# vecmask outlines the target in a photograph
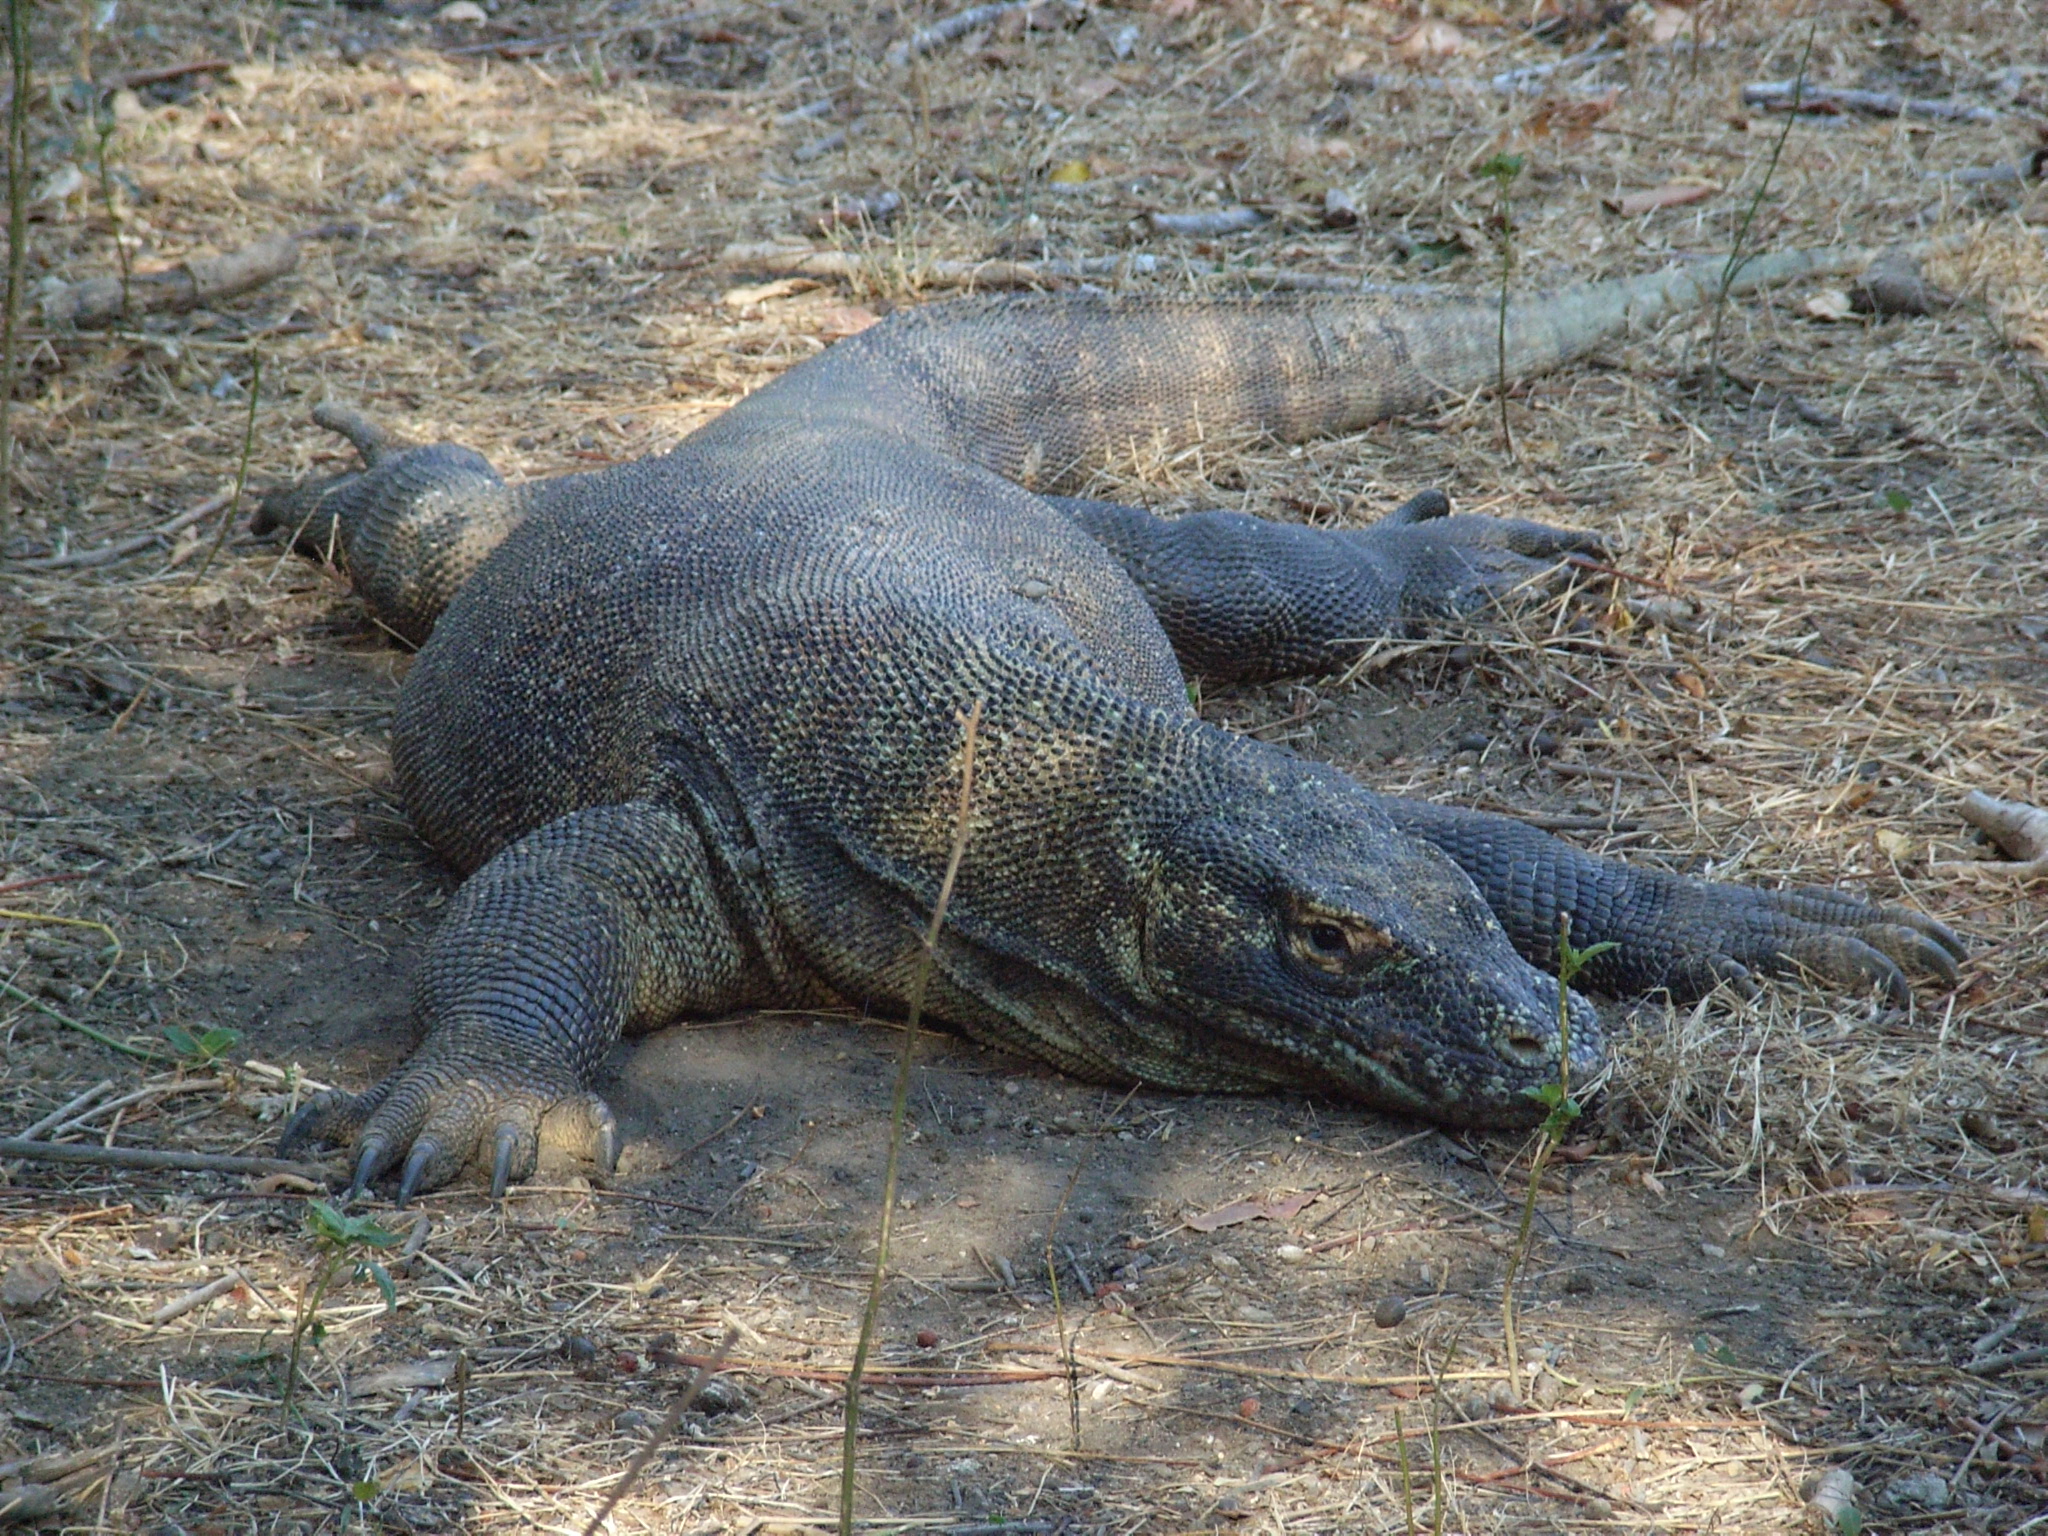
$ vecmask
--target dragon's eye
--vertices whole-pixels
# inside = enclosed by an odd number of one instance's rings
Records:
[[[1297,960],[1319,970],[1338,975],[1351,974],[1375,956],[1389,954],[1395,949],[1394,939],[1383,930],[1361,921],[1347,921],[1311,913],[1299,915],[1288,927],[1288,945]]]
[[[1309,923],[1303,933],[1309,946],[1319,954],[1333,957],[1345,954],[1349,947],[1348,938],[1343,928],[1336,924],[1327,922]]]

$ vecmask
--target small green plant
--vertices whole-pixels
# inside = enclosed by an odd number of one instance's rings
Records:
[[[248,403],[243,438],[234,487],[215,539],[184,590],[187,595],[197,588],[225,543],[238,515],[247,481],[247,474],[253,448],[253,440],[261,387],[261,355],[252,351]]]
[[[1515,1245],[1511,1251],[1504,1281],[1502,1309],[1505,1351],[1510,1390],[1520,1396],[1521,1379],[1516,1322],[1516,1280],[1528,1250],[1541,1176],[1548,1161],[1582,1111],[1570,1092],[1570,1029],[1569,1008],[1571,984],[1592,960],[1619,947],[1609,940],[1578,949],[1570,943],[1571,915],[1559,914],[1559,974],[1558,1001],[1559,1079],[1522,1090],[1545,1108],[1545,1117],[1538,1129],[1538,1145],[1529,1167],[1527,1195]]]
[[[109,167],[109,148],[119,124],[110,108],[101,108],[96,113],[94,146],[98,181],[103,205],[108,219],[121,281],[123,318],[131,311],[131,264],[115,199],[112,176]]]
[[[235,1048],[241,1037],[239,1032],[223,1026],[215,1026],[198,1033],[181,1026],[171,1026],[164,1030],[165,1039],[181,1065],[194,1068],[205,1068],[214,1065]]]
[[[350,1216],[324,1201],[309,1201],[306,1208],[306,1230],[315,1243],[316,1255],[309,1283],[302,1289],[292,1331],[283,1397],[283,1416],[289,1420],[298,1381],[302,1348],[309,1338],[316,1343],[326,1334],[318,1313],[327,1296],[347,1270],[350,1280],[373,1280],[390,1311],[396,1307],[396,1287],[387,1269],[372,1254],[396,1246],[401,1239],[369,1216]]]
[[[1720,343],[1727,298],[1733,283],[1746,261],[1744,249],[1753,224],[1769,188],[1794,122],[1799,114],[1807,70],[1818,24],[1809,32],[1794,79],[1793,90],[1784,125],[1774,145],[1763,176],[1738,225],[1714,300],[1707,372],[1711,380],[1721,378]]]
[[[14,465],[11,409],[15,390],[19,317],[25,287],[26,215],[30,178],[27,129],[32,73],[28,36],[28,20],[34,0],[7,0],[7,32],[12,92],[6,127],[8,218],[8,252],[4,315],[0,315],[0,524],[14,511]]]
[[[1397,1445],[1397,1455],[1404,1513],[1404,1536],[1415,1536],[1415,1515],[1412,1480],[1408,1449],[1401,1410],[1397,1405],[1393,1410],[1394,1431]]]
[[[851,1536],[856,1479],[860,1388],[875,1329],[888,1262],[911,1075],[923,1005],[938,941],[969,839],[976,750],[984,702],[977,698],[962,722],[961,781],[951,848],[931,917],[922,937],[922,953],[910,984],[906,1022],[895,1081],[881,1201],[877,1250],[848,1378],[842,1455],[838,1529],[841,1536]]]
[[[1516,263],[1511,197],[1512,184],[1525,167],[1525,156],[1497,153],[1478,166],[1477,175],[1495,181],[1497,196],[1496,224],[1501,256],[1501,270],[1497,326],[1497,391],[1504,444],[1511,458],[1515,452],[1509,418],[1506,330],[1512,277]]]

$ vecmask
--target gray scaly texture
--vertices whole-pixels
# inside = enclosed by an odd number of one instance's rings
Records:
[[[1559,1075],[1554,958],[1561,918],[1579,946],[1615,941],[1585,983],[1613,992],[1702,990],[1786,970],[1904,995],[1907,972],[1952,980],[1961,943],[1938,922],[1827,891],[1769,891],[1705,883],[1595,858],[1509,819],[1377,796],[1341,773],[1203,723],[1189,707],[1183,671],[1254,678],[1341,667],[1362,642],[1476,608],[1600,546],[1590,535],[1448,512],[1433,492],[1365,531],[1309,530],[1216,512],[1164,521],[1138,509],[1067,498],[1098,467],[1198,440],[1337,433],[1494,380],[1496,315],[1490,304],[1418,310],[1371,297],[1277,296],[1246,301],[1049,295],[961,301],[906,311],[790,371],[662,456],[591,474],[510,486],[467,449],[400,445],[347,410],[315,413],[362,450],[364,470],[273,494],[258,520],[342,561],[377,620],[422,646],[401,692],[393,740],[395,772],[416,829],[467,878],[426,955],[413,999],[422,1045],[385,1083],[308,1106],[283,1139],[352,1143],[359,1187],[402,1162],[401,1198],[487,1159],[496,1189],[529,1173],[544,1140],[612,1160],[618,1129],[587,1084],[613,1041],[680,1017],[758,1007],[905,1006],[952,835],[967,712],[983,705],[968,851],[935,960],[928,1010],[966,1033],[1095,1078],[1200,1090],[1312,1085],[1451,1123],[1522,1124],[1539,1112],[1526,1090]],[[1515,375],[1556,367],[1628,324],[1711,296],[1718,265],[1581,288],[1515,307],[1508,326]],[[1856,263],[1831,250],[1753,260],[1734,290]],[[1574,998],[1569,1049],[1580,1081],[1604,1055],[1597,1014]]]

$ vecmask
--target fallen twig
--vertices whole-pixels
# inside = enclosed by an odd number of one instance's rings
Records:
[[[932,51],[964,36],[978,27],[1011,13],[1062,4],[1071,11],[1078,12],[1079,7],[1070,0],[994,0],[953,14],[917,31],[891,46],[884,57],[890,64],[898,64]]]
[[[62,554],[10,561],[11,568],[24,571],[46,571],[100,567],[145,550],[226,507],[233,493],[224,490],[171,519],[143,533],[87,550],[68,551]]]
[[[97,277],[49,288],[40,299],[46,322],[91,325],[141,313],[182,311],[248,291],[296,269],[301,245],[307,240],[359,236],[362,226],[350,223],[332,223],[298,233],[276,235],[216,256],[191,258],[165,271],[134,275],[125,293],[118,277]]]
[[[225,73],[233,68],[232,62],[223,58],[204,58],[188,62],[133,71],[121,77],[119,86],[134,90],[202,73]]]
[[[1796,80],[1779,82],[1753,82],[1743,87],[1742,100],[1745,105],[1810,113],[1860,112],[1883,116],[1910,116],[1940,120],[1992,123],[2002,120],[1999,112],[1991,108],[1949,100],[1905,97],[1894,93],[1822,86]]]
[[[1971,791],[1960,809],[1963,818],[1988,836],[2008,858],[2000,861],[1946,861],[1938,868],[1990,873],[2024,879],[2048,877],[2048,811],[2022,802],[2003,800],[1980,791]]]
[[[9,1137],[0,1139],[0,1158],[49,1163],[71,1163],[136,1169],[262,1175],[284,1173],[318,1181],[326,1179],[326,1170],[316,1165],[283,1159],[89,1145],[77,1145]]]
[[[1248,206],[1235,206],[1189,213],[1150,213],[1147,220],[1155,232],[1176,236],[1209,237],[1252,230],[1262,226],[1269,221],[1266,215]]]

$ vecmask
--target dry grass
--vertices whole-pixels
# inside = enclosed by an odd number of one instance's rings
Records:
[[[1837,881],[1955,922],[1976,946],[1960,989],[1901,1014],[1792,989],[1631,1014],[1596,1121],[1547,1180],[1523,1325],[1534,1411],[1499,1413],[1499,1274],[1521,1192],[1507,1141],[1467,1148],[1333,1104],[1105,1096],[951,1045],[920,1071],[893,1282],[862,1428],[864,1529],[1317,1532],[1431,1526],[1431,1425],[1443,1425],[1444,1530],[1785,1528],[1809,1471],[1851,1466],[1879,1529],[2019,1531],[2048,1501],[2048,1243],[2048,905],[1983,872],[1955,808],[1968,789],[2048,801],[2048,426],[2039,385],[2048,318],[2043,193],[1952,173],[2025,159],[2048,92],[2048,57],[2025,7],[1917,0],[1909,27],[1878,6],[1702,5],[1711,47],[1693,56],[1626,41],[1538,97],[1433,88],[1351,92],[1350,116],[1326,111],[1340,77],[1401,70],[1391,40],[1421,13],[1361,3],[1100,10],[1076,28],[997,25],[905,66],[882,56],[914,21],[801,0],[792,6],[505,8],[531,46],[458,24],[282,8],[223,23],[175,2],[95,47],[98,78],[214,54],[239,67],[122,123],[117,216],[139,266],[346,219],[365,237],[312,243],[296,277],[227,307],[108,334],[33,333],[17,425],[26,516],[0,536],[15,563],[134,541],[105,564],[0,568],[0,904],[112,930],[0,917],[1,1126],[18,1130],[107,1078],[70,1138],[257,1152],[303,1081],[123,1059],[52,1015],[158,1050],[166,1027],[236,1026],[248,1055],[361,1084],[394,1060],[404,975],[446,892],[383,787],[394,652],[330,579],[240,540],[188,591],[217,523],[169,524],[232,482],[256,354],[258,480],[340,462],[304,414],[329,395],[482,450],[507,474],[557,473],[653,450],[876,313],[954,286],[963,263],[1157,255],[1156,284],[1238,284],[1249,269],[1417,281],[1490,291],[1488,154],[1527,153],[1515,212],[1525,281],[1557,284],[1725,248],[1780,125],[1736,110],[1740,83],[1788,76],[1814,25],[1813,76],[1999,105],[1998,125],[1820,118],[1793,128],[1752,243],[1957,237],[1932,270],[1965,304],[1932,318],[1820,322],[1795,292],[1729,310],[1720,358],[1749,392],[1705,385],[1706,321],[1682,318],[1515,396],[1511,461],[1489,400],[1305,448],[1212,444],[1103,476],[1102,493],[1344,523],[1440,483],[1467,509],[1598,526],[1627,577],[1480,633],[1384,651],[1347,681],[1207,693],[1204,711],[1405,792],[1536,814],[1586,845],[1730,879]],[[617,1190],[568,1180],[492,1207],[469,1189],[425,1201],[389,1317],[367,1285],[338,1297],[297,1419],[280,1419],[279,1352],[313,1255],[294,1199],[212,1178],[16,1168],[1,1195],[0,1464],[63,1495],[73,1527],[178,1532],[581,1528],[695,1356],[734,1326],[744,1398],[695,1414],[613,1519],[618,1531],[814,1530],[831,1508],[840,1396],[872,1242],[890,1040],[850,1022],[771,1021],[650,1040],[613,1078],[636,1140]],[[818,284],[720,264],[729,242],[797,241],[832,197],[902,194],[894,223],[834,230],[851,275]],[[38,205],[30,269],[71,279],[114,271],[113,228],[91,177]],[[1476,49],[1427,73],[1467,80],[1575,54],[1445,0]],[[1253,234],[1175,242],[1134,221],[1246,200],[1281,215]],[[1196,1231],[1188,1214],[1289,1190],[1322,1194],[1294,1217]],[[1723,189],[1703,202],[1622,221],[1602,197],[1696,177]],[[76,17],[42,10],[39,61],[60,82],[78,56]],[[54,174],[81,120],[42,101],[31,138]],[[1322,182],[1357,194],[1360,225],[1328,231],[1311,214]],[[1885,1502],[1930,1474],[1955,1483],[1948,1511]],[[158,1324],[161,1308],[231,1270],[240,1284]],[[1049,1247],[1065,1260],[1063,1328],[1037,1276]],[[1412,1298],[1399,1328],[1372,1325],[1386,1295]]]

